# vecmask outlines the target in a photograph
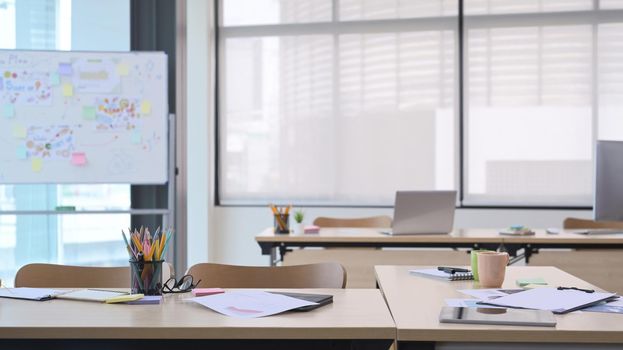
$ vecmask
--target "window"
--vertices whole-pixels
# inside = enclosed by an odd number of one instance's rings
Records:
[[[466,43],[465,158],[464,204],[486,204],[568,206],[587,206],[591,204],[593,192],[593,155],[595,138],[621,138],[620,100],[622,67],[620,63],[621,45],[620,24],[610,22],[617,17],[606,11],[593,10],[591,0],[568,1],[466,1]],[[537,12],[545,16],[528,16],[515,14]],[[618,13],[618,22],[623,22],[622,14]]]
[[[223,203],[254,202],[265,203],[267,199],[294,201],[317,204],[391,204],[396,189],[456,189],[457,119],[456,96],[456,1],[397,1],[388,6],[386,1],[341,1],[319,0],[275,1],[224,1],[221,14],[222,24],[219,30],[220,64],[220,195]]]
[[[120,265],[128,263],[119,229],[130,226],[130,214],[106,214],[107,210],[126,210],[130,208],[130,185],[46,185],[0,185],[0,217],[0,277],[4,284],[11,284],[16,270],[24,264],[34,262],[48,262],[81,265]],[[129,51],[129,1],[119,0],[102,2],[94,0],[0,0],[0,49],[96,50]],[[49,215],[47,212],[72,205],[77,210],[95,210],[104,212],[99,214]],[[0,161],[0,166],[7,164]]]
[[[289,201],[305,204],[360,205],[389,205],[397,189],[458,189],[462,195],[460,205],[577,207],[592,205],[593,150],[596,139],[623,139],[623,0],[463,0],[463,28],[458,28],[459,1],[305,0],[219,1],[219,141],[219,198],[221,204],[263,204],[269,201]],[[458,58],[459,43],[463,48],[463,56]],[[462,76],[462,101],[458,83]]]

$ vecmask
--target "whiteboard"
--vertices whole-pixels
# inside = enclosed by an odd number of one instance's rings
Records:
[[[167,182],[168,146],[168,131],[167,56],[162,52],[135,53],[71,52],[0,50],[0,183],[108,183],[161,184]]]

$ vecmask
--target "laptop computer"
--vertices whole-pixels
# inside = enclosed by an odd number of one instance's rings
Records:
[[[392,230],[382,232],[392,235],[435,234],[446,234],[452,231],[456,201],[456,191],[398,191],[396,194],[394,210],[394,216],[392,224]]]

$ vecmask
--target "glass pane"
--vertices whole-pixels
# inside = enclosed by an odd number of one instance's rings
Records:
[[[506,203],[523,205],[542,204],[590,205],[592,193],[592,29],[587,24],[578,26],[501,28],[470,30],[468,40],[468,77],[467,160],[466,202]]]
[[[600,9],[623,9],[623,0],[599,0],[599,3]]]
[[[222,12],[222,25],[227,26],[256,25],[275,24],[298,23],[323,22],[327,22],[332,20],[332,0],[221,0]]]
[[[339,16],[340,20],[345,21],[379,19],[418,18],[427,17],[456,16],[458,13],[458,0],[397,0],[393,1],[381,0],[339,0]]]
[[[599,119],[598,138],[608,140],[623,140],[623,93],[623,23],[608,24],[600,25],[598,31],[599,92]]]
[[[551,12],[577,11],[590,10],[593,8],[593,0],[503,0],[467,0],[465,3],[465,14],[470,15],[495,14],[530,13]]]
[[[128,260],[128,254],[119,230],[130,225],[130,216],[125,214],[117,215],[95,215],[69,214],[48,216],[40,215],[0,215],[0,278],[4,284],[12,285],[15,273],[23,265],[36,262],[82,265],[113,266],[126,265]]]
[[[0,47],[4,49],[94,50],[109,51],[129,51],[129,0],[112,0],[104,2],[96,0],[6,0],[0,2]],[[120,229],[129,227],[130,214],[112,215],[14,215],[2,214],[0,218],[0,277],[6,282],[12,282],[14,272],[22,265],[31,262],[53,262],[84,265],[125,265],[127,261],[119,233]],[[42,184],[22,185],[0,184],[0,207],[0,211],[88,210],[130,209],[130,186],[101,184],[87,185],[66,185]],[[0,183],[2,176],[0,167]]]
[[[225,43],[225,69],[221,86],[222,112],[221,195],[224,201],[239,201],[279,199],[321,203],[391,204],[397,189],[446,189],[455,187],[455,109],[454,34],[448,31],[374,34],[351,34],[338,36],[337,44],[331,35],[227,39]]]

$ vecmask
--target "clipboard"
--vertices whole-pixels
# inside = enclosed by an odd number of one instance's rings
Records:
[[[536,288],[490,300],[482,301],[477,304],[512,308],[529,309],[546,310],[551,311],[555,314],[563,314],[578,310],[607,301],[610,301],[619,297],[615,293],[601,292],[587,292],[586,290],[549,288]]]

